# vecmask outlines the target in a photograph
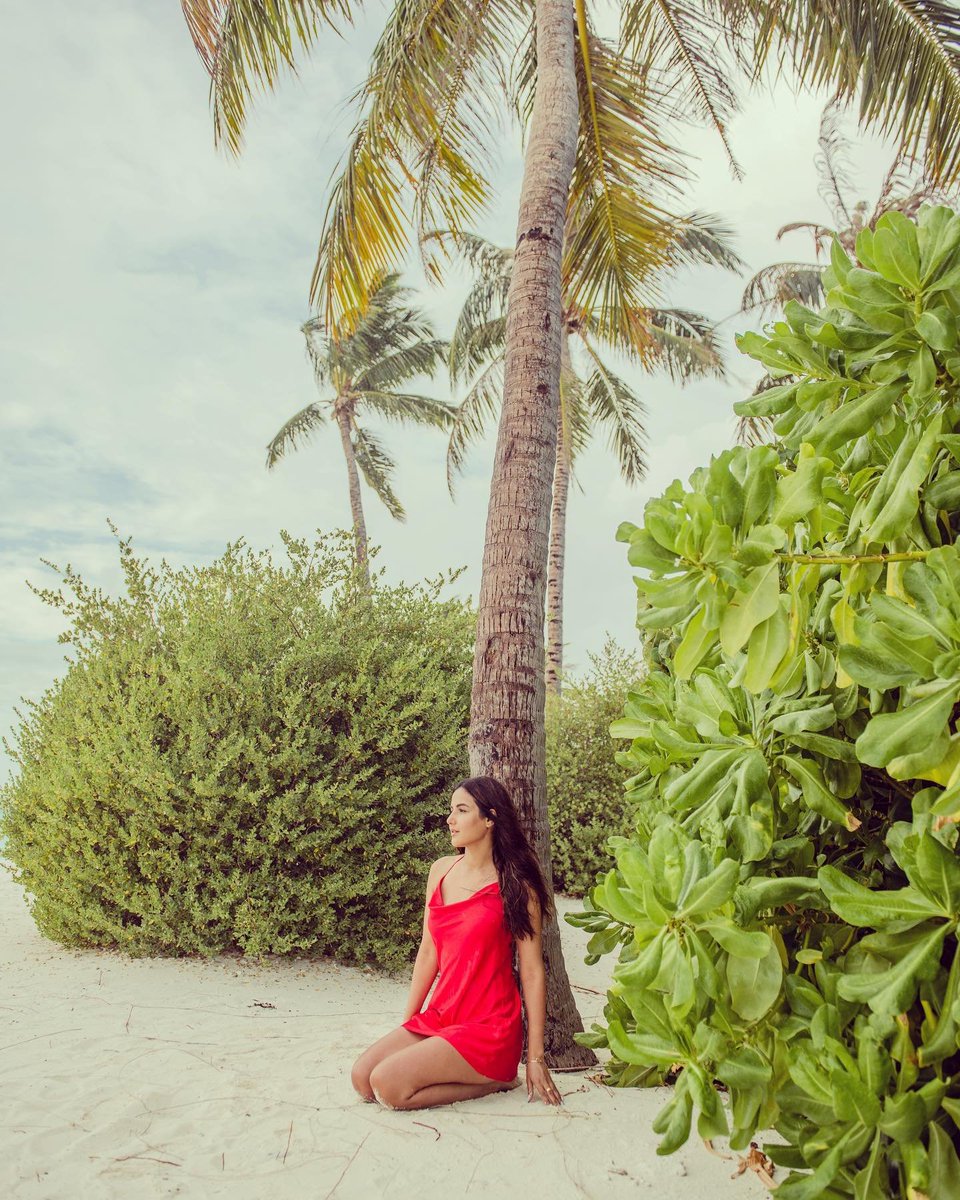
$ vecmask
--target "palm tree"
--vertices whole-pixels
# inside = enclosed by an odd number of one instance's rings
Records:
[[[762,268],[746,283],[740,311],[758,311],[767,315],[780,310],[792,299],[810,307],[820,306],[824,301],[823,277],[830,245],[835,237],[850,257],[855,258],[856,239],[862,228],[874,229],[879,218],[888,211],[898,211],[913,219],[924,203],[955,205],[958,197],[941,187],[925,167],[898,155],[886,173],[877,199],[872,208],[863,200],[853,202],[850,195],[854,187],[849,161],[851,146],[841,129],[842,108],[833,102],[825,108],[821,120],[818,142],[819,150],[814,160],[820,184],[820,194],[830,211],[832,226],[810,220],[787,223],[776,234],[778,241],[791,232],[805,230],[812,234],[815,262],[780,262]]]
[[[302,327],[318,388],[330,388],[328,397],[307,405],[286,422],[267,446],[267,468],[273,468],[286,453],[304,442],[317,428],[331,421],[338,427],[347,470],[357,560],[369,583],[367,539],[360,486],[360,473],[394,518],[403,521],[405,513],[390,484],[395,465],[380,441],[360,422],[368,411],[390,420],[447,428],[453,420],[454,409],[442,401],[402,391],[401,387],[420,375],[432,377],[447,358],[447,343],[435,338],[430,321],[410,303],[411,291],[399,285],[399,275],[388,275],[376,287],[356,328],[341,339],[330,337],[318,317],[308,320]]]
[[[554,466],[546,590],[546,692],[560,692],[563,663],[563,586],[567,503],[574,462],[596,434],[606,433],[624,481],[634,485],[645,476],[644,405],[633,389],[603,361],[595,332],[595,314],[581,314],[566,300],[562,312],[560,406]],[[475,281],[459,316],[450,344],[450,371],[453,384],[469,379],[469,390],[457,409],[448,447],[447,466],[448,486],[453,494],[453,476],[463,468],[467,449],[484,434],[487,422],[499,409],[506,333],[505,312],[514,253],[473,234],[458,235],[445,230],[434,235],[438,240],[452,242],[475,271]],[[664,369],[678,384],[697,376],[724,374],[710,323],[701,314],[679,309],[648,307],[638,314],[637,330],[644,329],[643,351],[632,356],[643,370]],[[710,218],[695,213],[672,224],[675,266],[703,262],[739,271],[743,264],[728,246],[729,233]],[[571,362],[571,341],[578,343],[589,365],[587,375],[577,374]],[[661,280],[652,277],[649,290],[656,293]]]
[[[635,284],[661,256],[656,217],[660,192],[685,180],[686,166],[666,134],[679,114],[706,118],[723,138],[736,102],[729,59],[756,75],[775,59],[802,85],[832,85],[842,98],[859,93],[862,120],[886,131],[899,127],[906,153],[924,142],[936,178],[955,178],[960,164],[960,11],[938,0],[622,0],[619,43],[597,38],[583,0],[399,0],[392,8],[359,97],[362,113],[330,197],[310,294],[332,331],[356,324],[374,278],[394,267],[408,249],[409,229],[470,228],[493,191],[486,175],[505,85],[528,130],[507,316],[504,393],[489,504],[479,604],[470,733],[471,771],[496,774],[511,790],[534,848],[549,865],[545,778],[543,623],[548,527],[560,386],[563,239],[568,209],[578,213],[569,296],[580,310],[598,311],[610,338],[632,343]],[[340,0],[181,0],[195,44],[210,75],[215,131],[235,152],[240,146],[247,105],[329,27],[347,22],[356,4]],[[573,1066],[596,1060],[571,1040],[580,1025],[560,951],[555,919],[544,929],[548,1005],[547,1054],[555,1065]]]

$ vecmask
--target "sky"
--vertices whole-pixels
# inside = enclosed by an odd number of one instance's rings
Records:
[[[264,446],[285,420],[317,395],[300,331],[331,176],[351,132],[350,95],[362,78],[383,8],[373,7],[348,37],[326,36],[298,73],[255,102],[240,158],[214,148],[206,78],[176,0],[118,5],[109,0],[49,0],[8,13],[0,85],[0,124],[11,170],[0,201],[5,285],[0,318],[0,734],[9,732],[21,697],[36,699],[64,669],[63,618],[28,589],[57,581],[43,560],[74,566],[87,582],[114,593],[120,576],[111,520],[140,554],[178,564],[209,562],[240,536],[256,548],[278,548],[281,528],[301,536],[350,525],[346,475],[336,431],[331,427],[268,473]],[[746,278],[699,269],[678,276],[663,302],[697,310],[720,322],[727,378],[679,388],[666,378],[625,372],[648,406],[648,472],[642,486],[626,487],[601,441],[580,460],[569,513],[565,616],[566,666],[581,673],[609,635],[635,648],[635,590],[623,547],[613,539],[621,520],[640,521],[645,501],[735,441],[734,401],[748,395],[761,370],[736,352],[732,335],[760,324],[737,310]],[[800,232],[777,242],[776,230],[792,219],[830,221],[813,166],[824,96],[798,95],[784,82],[750,95],[728,133],[745,178],[733,179],[716,134],[692,129],[684,139],[696,176],[682,207],[715,213],[735,231],[735,248],[752,270],[785,258],[810,259],[811,246]],[[396,523],[368,491],[365,496],[368,531],[389,579],[413,582],[465,565],[457,587],[462,595],[477,595],[495,431],[471,458],[453,502],[446,491],[442,433],[375,426],[399,462],[395,489],[408,513],[405,524]],[[513,244],[522,164],[519,138],[506,130],[496,176],[496,197],[478,231],[500,244]],[[857,197],[873,200],[891,156],[890,146],[858,134],[851,119]],[[470,280],[456,272],[442,288],[423,288],[421,302],[447,337]],[[440,380],[419,390],[450,399],[447,383]],[[404,279],[422,283],[414,254]]]

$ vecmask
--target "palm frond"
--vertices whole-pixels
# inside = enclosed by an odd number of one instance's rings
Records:
[[[489,199],[489,148],[497,145],[496,122],[506,61],[523,0],[399,0],[373,53],[369,76],[357,95],[363,114],[349,158],[335,186],[326,217],[310,293],[332,327],[349,326],[377,274],[387,270],[406,249],[411,225],[401,201],[408,186],[414,194],[412,223],[419,237],[436,227],[462,228],[472,223]]]
[[[644,322],[649,332],[651,347],[649,354],[650,366],[665,370],[673,382],[681,383],[696,377],[724,377],[724,367],[713,324],[703,315],[685,309],[666,308],[649,310],[644,314]]]
[[[671,265],[675,267],[689,265],[703,265],[714,266],[739,273],[745,270],[746,265],[730,244],[737,234],[717,216],[707,213],[693,212],[673,220],[673,240],[671,248]]]
[[[427,235],[427,240],[437,242],[448,256],[457,255],[474,273],[474,282],[461,309],[451,338],[448,357],[451,382],[455,384],[472,375],[490,360],[491,355],[499,354],[505,341],[505,314],[514,258],[513,250],[498,246],[474,233],[446,230],[436,230]]]
[[[318,427],[326,423],[327,417],[318,403],[314,402],[301,410],[285,423],[268,444],[266,464],[268,469],[272,469],[288,450],[292,450],[303,444]]]
[[[350,382],[350,387],[363,386],[359,381],[368,376],[366,386],[381,387],[386,385],[370,382],[368,373],[382,366],[386,376],[406,366],[419,368],[414,374],[421,373],[425,367],[430,375],[445,357],[446,345],[436,337],[431,319],[416,305],[413,290],[401,285],[397,274],[391,274],[377,281],[361,316],[350,334],[332,343],[331,359],[335,366]],[[385,364],[392,356],[394,360],[391,368]],[[404,382],[410,375],[398,378],[398,382]]]
[[[558,437],[562,437],[562,445],[567,463],[573,478],[573,469],[576,461],[589,444],[593,431],[591,424],[592,414],[585,400],[585,383],[569,365],[561,369],[560,392],[560,403],[558,415]]]
[[[852,192],[854,185],[850,159],[850,143],[843,133],[840,123],[843,111],[842,107],[836,100],[826,106],[821,117],[818,141],[818,151],[814,159],[820,182],[820,194],[833,216],[835,224],[848,226],[853,222],[846,203],[845,192]]]
[[[392,489],[391,477],[396,467],[395,461],[387,454],[378,438],[355,423],[353,423],[352,440],[357,466],[367,483],[386,507],[392,517],[399,521],[405,520],[405,511]]]
[[[796,300],[808,307],[817,308],[823,304],[824,292],[822,279],[825,266],[816,264],[796,262],[783,262],[770,265],[757,272],[747,283],[741,302],[741,311],[759,310],[765,314],[780,310],[791,300]]]
[[[737,0],[745,11],[751,11],[758,25],[756,69],[759,73],[771,53],[791,60],[794,74],[804,86],[833,88],[839,101],[859,95],[859,121],[882,134],[900,136],[900,153],[908,158],[922,152],[930,179],[942,184],[960,177],[960,8],[949,0],[784,0],[774,5],[765,0]]]
[[[476,380],[461,403],[455,410],[448,446],[446,464],[447,484],[452,497],[454,491],[453,477],[462,470],[469,447],[477,443],[484,436],[487,421],[497,415],[502,397],[504,361],[502,357],[489,363]]]
[[[740,22],[737,7],[721,0],[626,0],[622,8],[621,44],[634,58],[657,68],[672,84],[671,98],[681,111],[711,124],[720,136],[734,175],[739,179],[743,174],[728,140],[727,125],[737,108],[737,96],[731,84],[731,63],[723,51],[724,44],[733,45],[738,38]]]
[[[642,479],[646,471],[645,450],[646,433],[644,421],[645,409],[639,398],[626,383],[606,367],[588,340],[584,339],[583,344],[594,365],[594,370],[583,386],[583,402],[596,426],[607,428],[609,446],[616,454],[622,476],[627,483],[634,484]]]
[[[363,370],[355,377],[354,385],[357,390],[389,391],[400,385],[420,376],[434,377],[437,370],[447,362],[448,344],[440,339],[425,339],[385,355]]]
[[[469,296],[459,317],[450,343],[449,364],[451,381],[455,383],[472,376],[488,362],[504,354],[506,343],[506,315],[496,316],[487,320],[480,319],[483,311],[505,310],[506,300],[498,306],[499,297],[480,297],[476,287]]]
[[[357,404],[373,410],[385,418],[392,421],[425,425],[446,429],[453,425],[457,407],[440,400],[413,394],[407,394],[381,390],[366,389],[356,392]]]
[[[284,68],[295,73],[295,53],[298,48],[309,50],[325,27],[336,28],[336,20],[349,21],[352,7],[347,0],[222,0],[180,0],[191,37],[211,80],[211,102],[216,143],[225,139],[230,150],[235,154],[241,150],[248,102],[254,92],[272,90]]]
[[[596,313],[604,340],[629,348],[634,344],[633,311],[651,300],[656,272],[669,262],[672,217],[654,195],[672,191],[686,173],[678,152],[665,142],[654,126],[658,98],[644,66],[622,56],[608,42],[593,35],[581,20],[577,70],[580,111],[580,132],[566,225],[562,283],[565,305],[575,313]]]
[[[778,241],[790,233],[805,230],[811,233],[814,244],[815,254],[819,257],[830,244],[837,234],[835,230],[816,222],[799,221],[786,223],[777,232],[776,236]]]

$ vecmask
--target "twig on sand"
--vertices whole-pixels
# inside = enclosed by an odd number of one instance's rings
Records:
[[[139,1154],[132,1154],[124,1156],[112,1158],[114,1162],[121,1162],[136,1159],[151,1161],[165,1165],[172,1165],[180,1167],[182,1163],[171,1160],[162,1159],[154,1156]]]
[[[439,1140],[441,1136],[439,1130],[435,1127],[424,1123],[419,1121],[413,1121],[412,1123],[431,1130],[436,1134],[435,1140]]]
[[[287,1144],[283,1154],[282,1165],[286,1164],[285,1163],[290,1146],[292,1138],[293,1124],[293,1120],[291,1120],[288,1133]]]
[[[221,1170],[224,1171],[225,1169],[225,1152],[221,1151]]]
[[[572,989],[578,991],[596,995],[602,995],[606,997],[607,993],[600,990],[579,985],[571,985]]]
[[[361,1140],[338,1178],[331,1189],[327,1192],[323,1200],[330,1200],[330,1198],[339,1186],[353,1162],[356,1158],[370,1134],[369,1131]]]
[[[125,1032],[129,1034],[129,1026],[133,1011],[134,1005],[130,1004],[130,1011],[127,1020],[125,1024]]]
[[[12,1043],[0,1046],[0,1051],[15,1048],[29,1043],[36,1040],[40,1040],[47,1037],[52,1037],[69,1032],[75,1032],[79,1031],[79,1026],[74,1028],[42,1033],[15,1043]]]
[[[728,1161],[733,1161],[734,1156],[729,1154],[725,1154],[717,1150],[713,1145],[711,1139],[703,1139],[703,1144],[709,1153],[715,1156]]]

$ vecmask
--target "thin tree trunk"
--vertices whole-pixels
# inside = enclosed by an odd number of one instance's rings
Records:
[[[560,267],[566,209],[576,147],[578,120],[573,41],[574,13],[572,0],[536,0],[538,78],[522,184],[515,259],[508,299],[504,394],[488,513],[480,593],[471,708],[470,751],[471,771],[498,777],[510,791],[527,833],[551,883],[550,843],[546,801],[544,713],[544,601],[549,510],[559,394],[561,313]],[[544,925],[543,938],[547,996],[546,1055],[551,1066],[572,1069],[596,1063],[592,1051],[573,1042],[573,1033],[582,1029],[562,958],[556,915]]]
[[[363,511],[359,476],[351,434],[350,411],[344,406],[337,405],[336,416],[347,468],[350,501],[355,539],[356,559],[363,572],[366,584],[370,586],[370,579],[367,549],[367,536]]]
[[[556,454],[553,480],[548,559],[546,616],[547,628],[546,687],[548,693],[560,695],[563,663],[563,583],[565,552],[565,530],[570,474],[570,454],[568,425],[562,401],[557,425]],[[563,377],[571,372],[568,334],[565,320],[561,332],[561,389]]]

